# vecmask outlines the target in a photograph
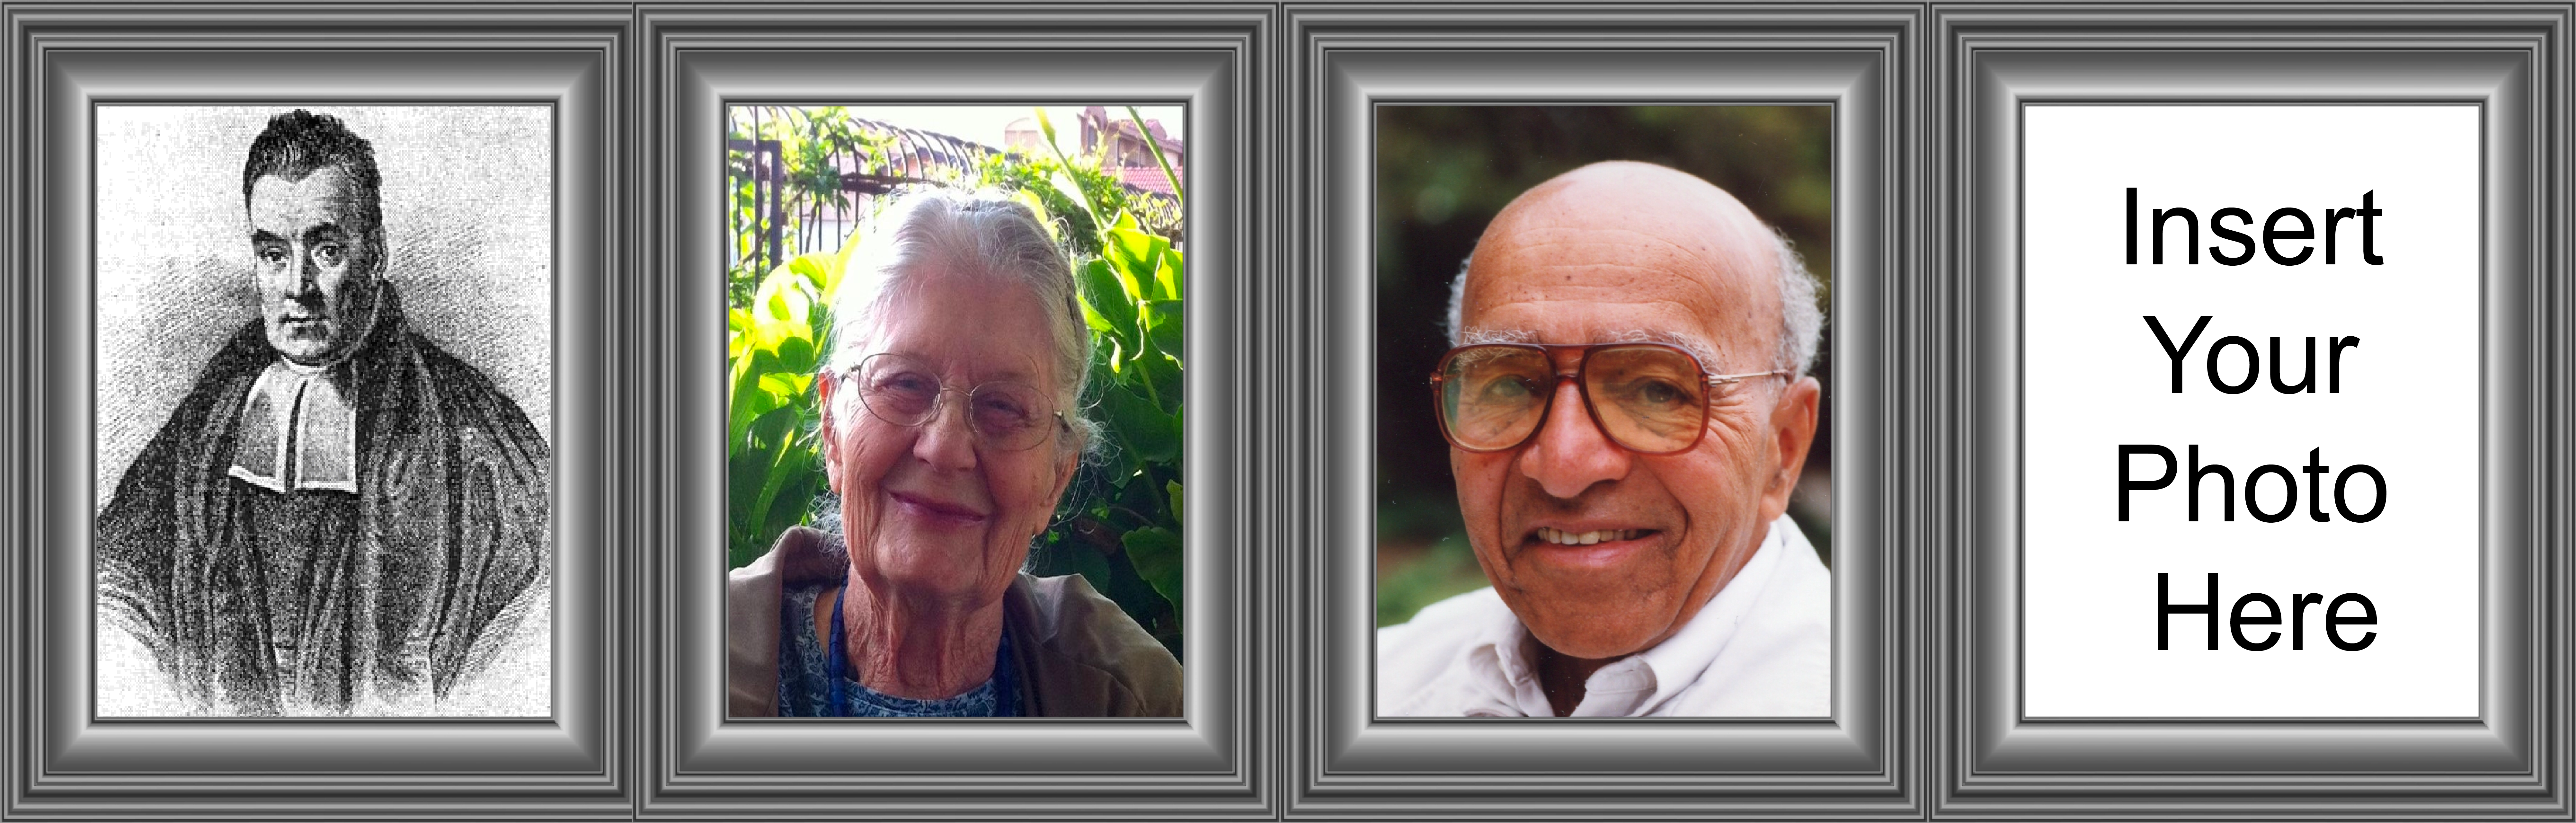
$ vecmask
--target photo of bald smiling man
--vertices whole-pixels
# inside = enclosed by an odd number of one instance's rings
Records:
[[[1788,513],[1818,431],[1823,384],[1810,373],[1823,335],[1818,284],[1790,239],[1728,191],[1686,172],[1651,163],[1616,160],[1583,164],[1518,193],[1484,228],[1450,288],[1447,345],[1414,407],[1436,418],[1456,488],[1457,513],[1476,566],[1490,586],[1435,602],[1377,634],[1379,715],[1488,717],[1820,716],[1828,714],[1831,679],[1830,576],[1817,548]]]

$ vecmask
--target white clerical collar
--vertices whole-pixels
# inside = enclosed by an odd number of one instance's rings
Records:
[[[264,370],[253,385],[235,421],[238,437],[230,476],[281,494],[291,491],[330,490],[356,494],[356,413],[333,374],[345,371],[328,366],[301,368],[281,357]]]
[[[390,282],[377,279],[357,339],[361,345],[350,346],[322,364],[297,364],[281,355],[262,372],[245,401],[235,425],[239,436],[230,475],[281,494],[291,490],[334,490],[356,494],[356,413],[341,391],[345,365],[373,335],[393,295]]]
[[[1774,522],[1755,553],[1731,580],[1676,633],[1655,646],[1605,666],[1587,678],[1585,696],[1569,717],[1644,717],[1699,680],[1733,637],[1791,546],[1782,527],[1786,517]],[[1536,642],[1516,616],[1506,610],[1469,649],[1469,665],[1484,694],[1464,712],[1469,716],[1552,717],[1554,712],[1536,673]]]

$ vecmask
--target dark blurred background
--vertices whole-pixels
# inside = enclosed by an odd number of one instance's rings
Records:
[[[1426,380],[1447,346],[1442,330],[1451,280],[1490,219],[1515,196],[1552,176],[1594,162],[1617,159],[1650,162],[1689,172],[1730,192],[1759,216],[1784,230],[1819,281],[1818,297],[1828,309],[1825,340],[1811,374],[1831,387],[1831,110],[1824,106],[1383,106],[1377,109],[1376,273],[1377,277],[1377,625],[1405,622],[1425,604],[1487,585],[1462,532],[1445,443],[1435,420]],[[1830,565],[1830,424],[1835,399],[1829,389],[1823,396],[1822,422],[1790,512]]]

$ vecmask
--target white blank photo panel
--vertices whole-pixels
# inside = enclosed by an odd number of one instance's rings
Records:
[[[2480,114],[2474,106],[2028,106],[2025,110],[2022,292],[2024,711],[2028,717],[2466,717],[2478,715]]]

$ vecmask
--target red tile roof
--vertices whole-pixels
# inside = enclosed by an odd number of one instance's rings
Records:
[[[1124,168],[1118,170],[1124,182],[1129,185],[1167,195],[1173,193],[1173,187],[1159,166],[1140,168]],[[1183,169],[1175,167],[1173,171],[1175,175],[1183,174]]]

